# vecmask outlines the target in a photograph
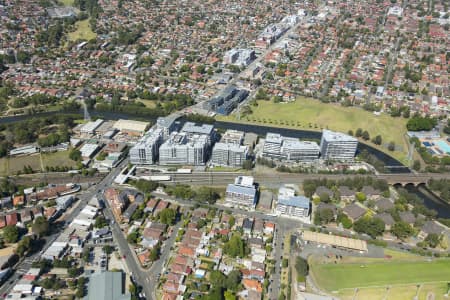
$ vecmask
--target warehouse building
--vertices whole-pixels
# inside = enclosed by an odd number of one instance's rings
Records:
[[[113,128],[114,128],[120,131],[129,135],[138,136],[140,136],[144,134],[147,129],[149,125],[149,123],[148,122],[144,122],[132,120],[128,120],[120,119],[114,123]]]
[[[125,275],[121,272],[113,272],[107,271],[103,272],[94,274],[89,278],[88,291],[87,296],[83,299],[88,300],[130,300],[132,296],[128,293],[126,293],[125,282]]]
[[[323,129],[322,136],[320,144],[320,148],[321,158],[325,160],[336,161],[349,161],[353,160],[356,153],[357,148],[358,144],[358,140],[351,136],[345,134]]]

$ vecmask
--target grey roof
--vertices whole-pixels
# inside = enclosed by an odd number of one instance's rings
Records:
[[[214,128],[214,126],[209,124],[204,124],[198,125],[192,122],[186,122],[183,127],[181,131],[183,132],[192,133],[204,134],[209,135],[213,132]]]
[[[310,201],[310,199],[304,196],[300,196],[292,196],[288,198],[282,198],[278,200],[278,204],[289,206],[298,207],[306,209],[309,209]]]
[[[122,272],[111,272],[107,271],[102,273],[95,274],[90,277],[88,288],[88,295],[83,299],[88,300],[130,300],[132,295],[128,294],[124,294],[124,280]]]
[[[333,196],[333,192],[331,190],[324,186],[319,186],[318,188],[317,186],[315,193],[320,196],[320,195],[325,193],[329,195],[331,197]]]
[[[442,233],[445,229],[446,228],[434,221],[429,221],[425,222],[421,229],[424,233],[429,234],[433,233],[436,234],[442,234]]]
[[[384,198],[381,199],[375,202],[375,204],[378,210],[384,211],[389,209],[394,208],[394,204],[391,200]]]
[[[267,133],[266,136],[265,142],[272,143],[281,144],[282,142],[282,136],[280,134],[276,133]]]
[[[325,209],[331,209],[335,215],[337,212],[337,207],[335,205],[327,203],[320,202],[317,207],[317,211],[318,209],[319,211]]]
[[[378,195],[382,194],[381,193],[381,191],[375,189],[371,186],[364,186],[361,191],[363,193],[367,196]]]
[[[355,191],[351,189],[347,186],[341,186],[339,187],[339,191],[341,198],[342,196],[346,197],[353,196],[355,195]]]
[[[228,184],[226,191],[227,192],[241,194],[256,196],[256,188],[253,186],[243,186],[232,184]]]
[[[352,204],[345,206],[343,210],[349,217],[355,220],[361,217],[365,214],[366,210],[363,208],[355,204]]]
[[[382,220],[385,224],[390,226],[394,224],[395,222],[395,221],[392,216],[388,213],[380,213],[375,215],[374,218],[378,218]]]
[[[359,141],[355,138],[349,135],[342,133],[338,132],[334,132],[329,130],[324,129],[322,133],[322,138],[329,142],[332,141],[349,141],[356,142]]]
[[[405,212],[400,212],[399,215],[400,219],[404,222],[408,223],[409,224],[413,224],[416,220],[416,218],[413,213],[412,213],[408,211],[403,211]]]

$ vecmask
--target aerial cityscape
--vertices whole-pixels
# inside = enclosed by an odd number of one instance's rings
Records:
[[[0,0],[0,299],[169,300],[450,300],[450,20],[449,0],[302,0],[209,0]]]

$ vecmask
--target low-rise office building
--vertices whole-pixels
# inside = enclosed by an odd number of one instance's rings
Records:
[[[357,139],[349,135],[324,129],[322,133],[320,148],[321,158],[325,160],[338,161],[348,161],[353,160],[357,149],[358,143]]]

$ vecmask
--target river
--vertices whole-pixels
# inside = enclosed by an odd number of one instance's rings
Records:
[[[436,210],[438,218],[445,218],[450,219],[450,204],[441,199],[434,196],[425,186],[421,185],[417,187],[408,184],[405,188],[407,191],[418,196],[422,200],[424,205],[429,209]]]
[[[269,132],[278,133],[284,136],[312,140],[320,140],[321,136],[321,131],[313,131],[263,126],[251,124],[245,124],[217,121],[214,124],[216,128],[223,129],[231,129],[255,133],[261,136],[265,136]],[[390,169],[390,173],[408,173],[411,171],[399,161],[385,153],[364,143],[358,143],[358,151],[366,150],[375,156],[387,166],[394,167]],[[90,110],[89,115],[109,120],[126,119],[133,119],[144,120],[155,123],[155,119],[143,116],[136,116],[123,113],[111,112],[102,112],[94,110]],[[11,123],[28,119],[32,117],[49,116],[59,114],[79,114],[81,119],[83,116],[83,110],[71,112],[52,112],[40,113],[32,115],[9,116],[0,118],[0,124],[4,124]]]

